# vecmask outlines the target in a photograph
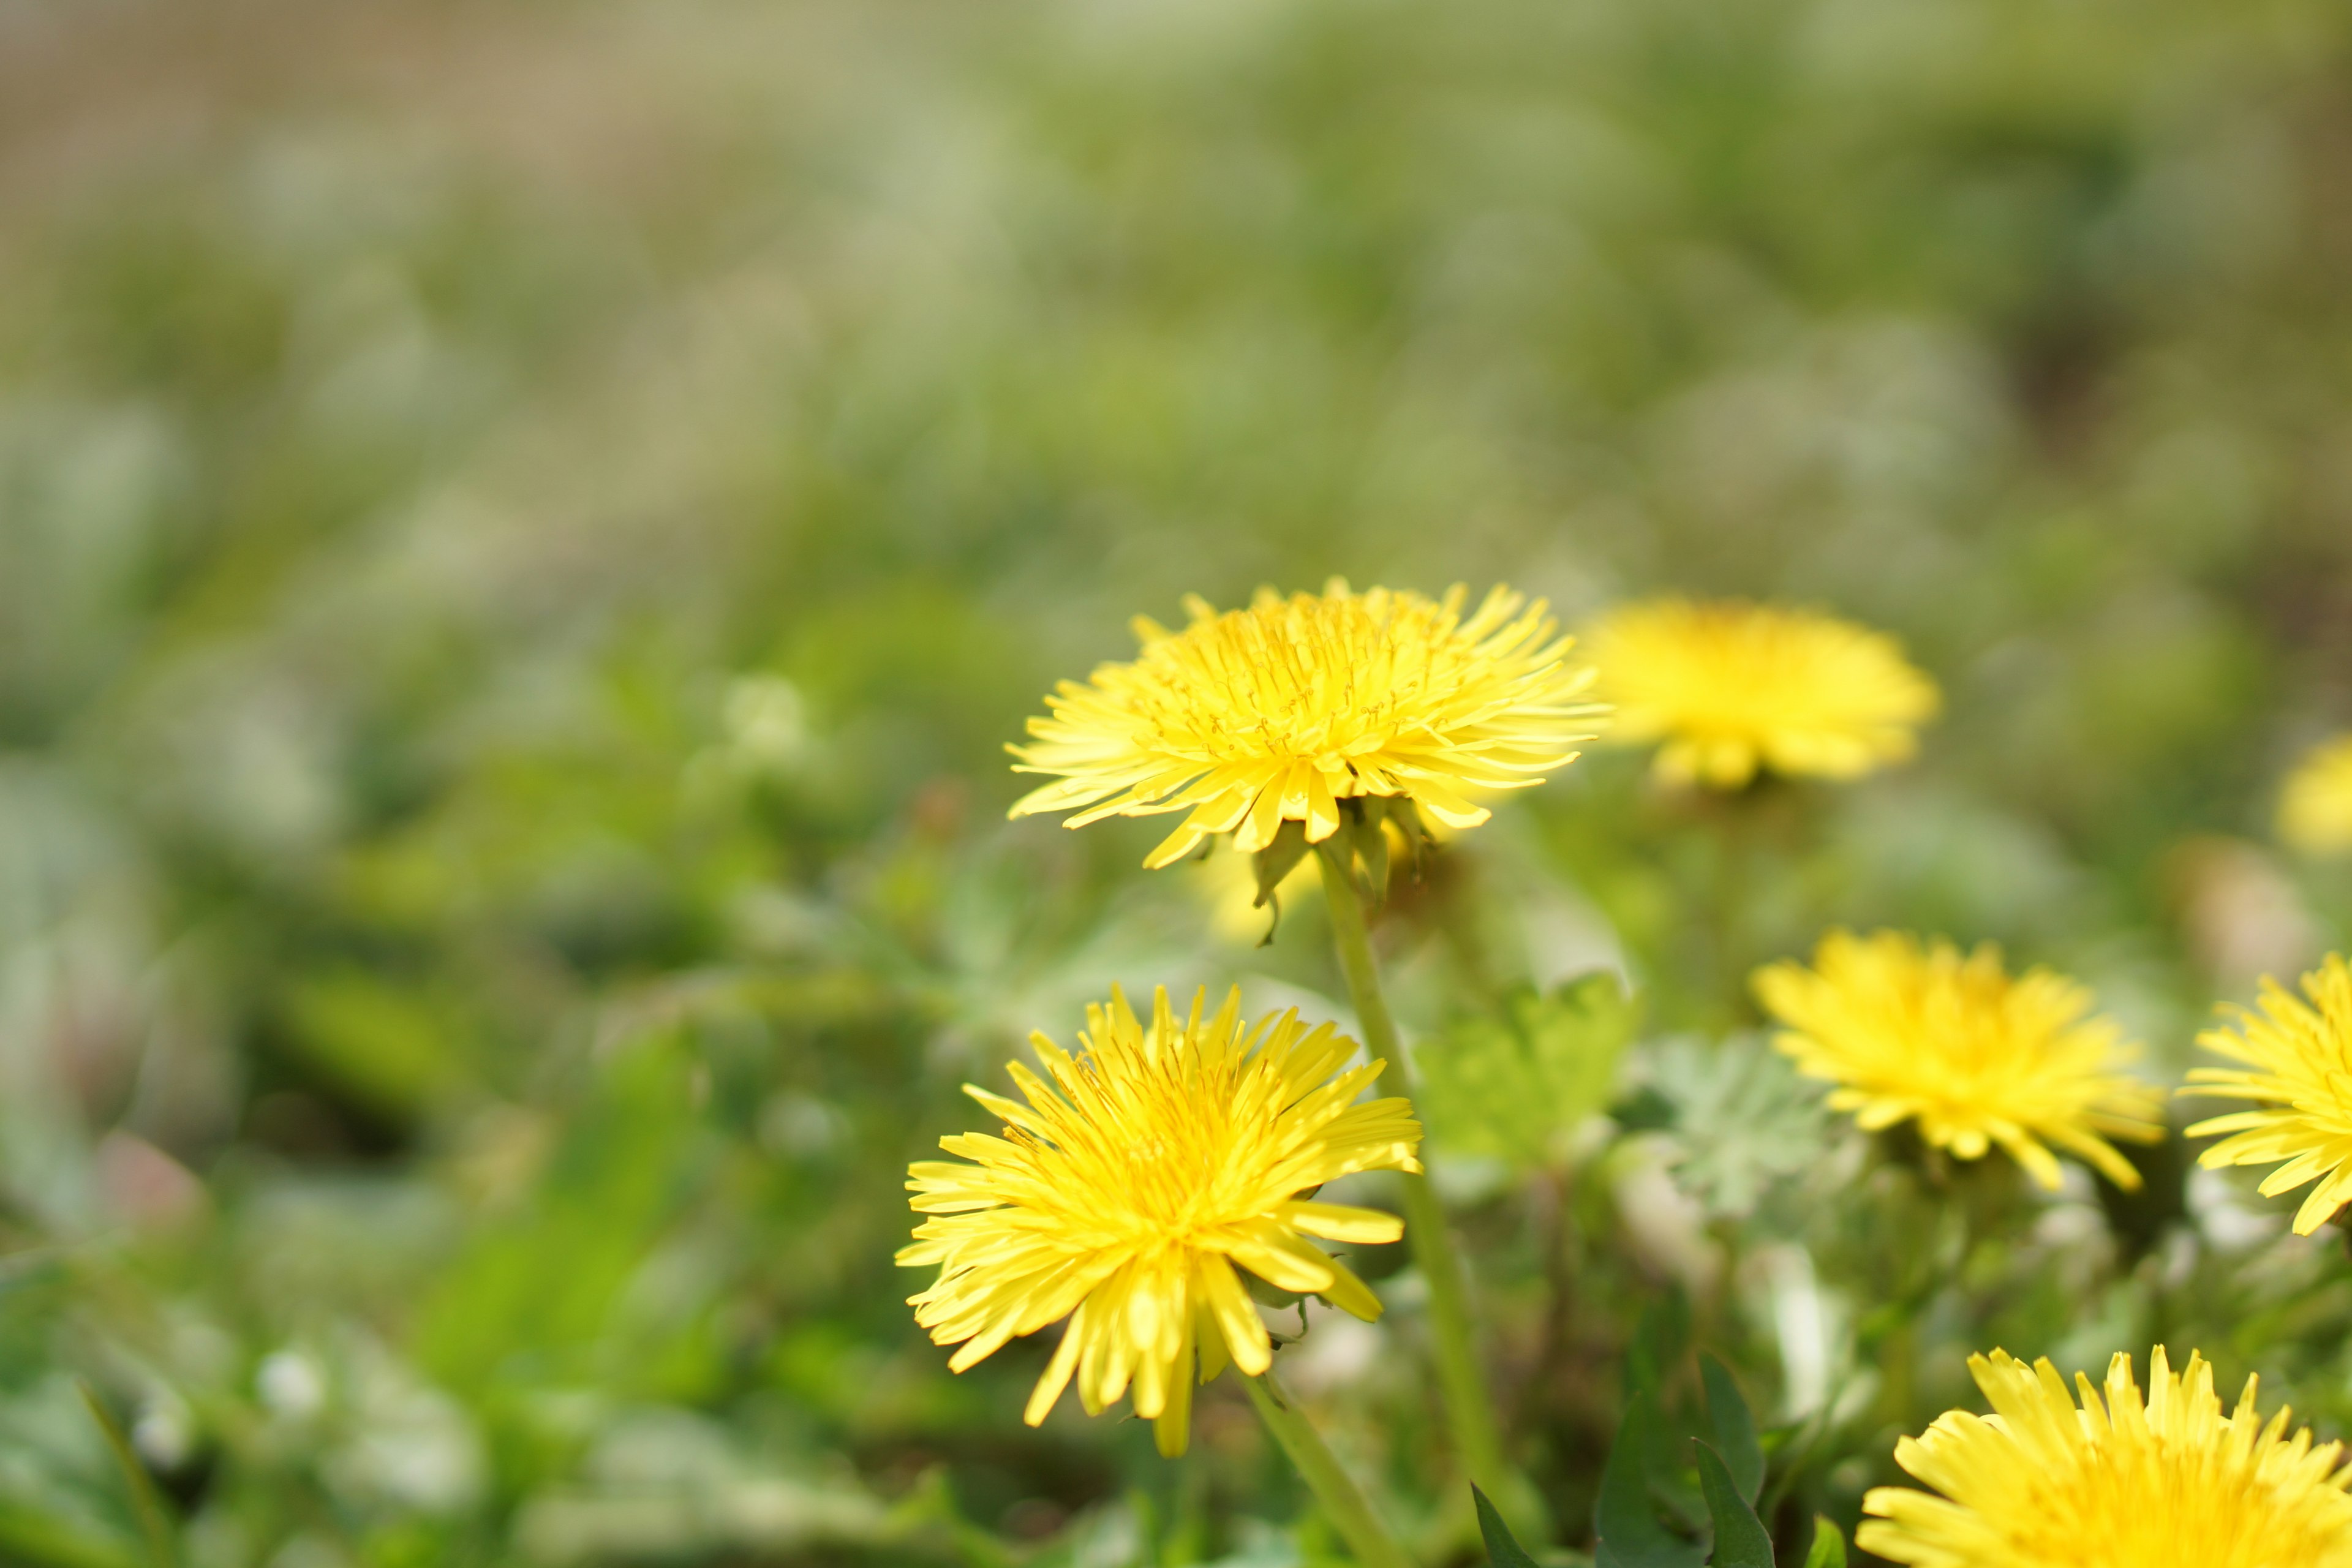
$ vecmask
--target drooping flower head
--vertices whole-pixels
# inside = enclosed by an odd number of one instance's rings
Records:
[[[1866,1494],[1856,1545],[1886,1560],[1920,1568],[2352,1568],[2352,1510],[2339,1444],[2314,1445],[2307,1427],[2288,1437],[2284,1407],[2265,1424],[2256,1407],[2257,1382],[2250,1376],[2234,1412],[2224,1417],[2210,1365],[2195,1353],[2177,1375],[2160,1345],[2152,1352],[2150,1386],[2144,1398],[2126,1354],[2114,1356],[2102,1395],[2077,1373],[2080,1408],[2047,1358],[2030,1367],[2002,1352],[1970,1358],[1970,1368],[1994,1415],[1947,1412],[1921,1437],[1897,1442],[1896,1463],[1943,1496],[1906,1488],[1876,1488]]]
[[[2278,820],[2280,835],[2289,845],[2308,854],[2324,855],[2352,850],[2352,733],[2335,738],[2313,750],[2288,777],[2281,799]]]
[[[1966,955],[1946,940],[1926,945],[1908,932],[1880,931],[1864,938],[1833,931],[1821,940],[1811,969],[1786,960],[1758,970],[1752,983],[1766,1009],[1787,1026],[1774,1040],[1805,1075],[1839,1085],[1827,1102],[1834,1110],[1854,1111],[1860,1127],[1874,1131],[1913,1118],[1928,1144],[1973,1160],[1998,1143],[2045,1189],[2060,1186],[2060,1169],[2049,1144],[2074,1152],[2126,1189],[2138,1186],[2137,1173],[2106,1139],[2159,1140],[2161,1095],[2121,1070],[2137,1055],[2114,1020],[2092,1014],[2093,998],[2084,986],[2042,968],[2012,978],[1991,943]]]
[[[1306,1200],[1297,1195],[1349,1173],[1380,1169],[1416,1172],[1420,1129],[1402,1098],[1356,1101],[1382,1067],[1345,1068],[1358,1047],[1327,1024],[1309,1029],[1291,1011],[1243,1027],[1236,989],[1213,1017],[1174,1016],[1163,989],[1145,1026],[1115,989],[1108,1007],[1090,1005],[1078,1055],[1033,1035],[1045,1079],[1015,1062],[1008,1068],[1026,1104],[967,1085],[967,1092],[1003,1121],[1003,1133],[948,1136],[940,1146],[971,1163],[922,1162],[910,1167],[911,1207],[928,1217],[897,1259],[903,1267],[940,1266],[937,1283],[909,1300],[937,1344],[961,1343],[950,1365],[961,1373],[1017,1337],[1072,1320],[1025,1409],[1029,1425],[1040,1424],[1074,1375],[1087,1413],[1096,1415],[1131,1390],[1137,1415],[1154,1419],[1162,1453],[1183,1451],[1194,1375],[1206,1384],[1229,1362],[1254,1376],[1271,1365],[1270,1339],[1235,1268],[1288,1291],[1316,1295],[1369,1321],[1382,1306],[1360,1279],[1306,1237],[1369,1244],[1396,1241],[1402,1223],[1381,1211]]]
[[[2302,999],[2265,977],[2258,1011],[2233,1009],[2235,1027],[2216,1027],[2199,1036],[2199,1045],[2245,1065],[2235,1068],[2191,1068],[2182,1093],[2254,1101],[2264,1107],[2210,1118],[2187,1129],[2189,1136],[2235,1134],[2204,1152],[2200,1163],[2207,1168],[2285,1162],[2263,1179],[2259,1191],[2269,1197],[2316,1181],[2294,1219],[2298,1235],[2311,1235],[2352,1197],[2352,968],[2341,955],[2330,955],[2320,969],[2302,977]]]
[[[1660,742],[1654,771],[1669,782],[1738,790],[1764,769],[1785,775],[1849,779],[1912,755],[1916,726],[1936,713],[1940,698],[1933,681],[1908,663],[1894,639],[1852,623],[1805,611],[1736,601],[1698,602],[1675,597],[1629,605],[1611,613],[1591,632],[1589,653],[1598,669],[1595,696],[1615,706],[1608,740],[1627,744]]]
[[[1491,814],[1464,796],[1463,790],[1524,788],[1573,760],[1601,710],[1578,700],[1591,676],[1566,662],[1569,647],[1542,605],[1497,586],[1465,619],[1462,586],[1437,601],[1378,587],[1358,595],[1335,578],[1321,595],[1260,591],[1249,609],[1219,613],[1195,596],[1185,601],[1191,622],[1179,633],[1138,617],[1139,657],[1098,668],[1084,684],[1064,681],[1048,700],[1051,715],[1029,721],[1034,744],[1012,747],[1019,771],[1056,776],[1013,805],[1012,816],[1069,810],[1072,828],[1114,815],[1191,814],[1146,859],[1152,868],[1176,862],[1210,836],[1230,832],[1244,852],[1267,848],[1285,821],[1302,822],[1307,844],[1325,841],[1340,826],[1340,802],[1360,797],[1411,800],[1444,826],[1475,826]]]

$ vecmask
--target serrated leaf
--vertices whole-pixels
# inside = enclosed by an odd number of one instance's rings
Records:
[[[1474,1484],[1472,1488],[1479,1525],[1493,1568],[1538,1568],[1534,1561],[1517,1541],[1487,1497]]]
[[[1847,1558],[1845,1542],[1838,1526],[1825,1516],[1817,1515],[1813,1538],[1803,1568],[1846,1568]]]
[[[1742,1034],[1717,1042],[1684,1037],[1644,1046],[1639,1066],[1645,1095],[1665,1110],[1645,1106],[1651,1124],[1672,1130],[1670,1168],[1677,1186],[1714,1216],[1738,1217],[1751,1213],[1775,1184],[1818,1166],[1829,1123],[1818,1086],[1801,1078],[1788,1058],[1759,1034]]]
[[[1497,1014],[1465,1017],[1415,1050],[1422,1082],[1415,1104],[1436,1142],[1464,1152],[1500,1158],[1524,1169],[1553,1161],[1562,1135],[1606,1107],[1612,1097],[1621,1059],[1633,1034],[1640,1009],[1612,973],[1595,971],[1542,994],[1524,986],[1507,997]]]
[[[1650,1483],[1650,1457],[1658,1441],[1657,1417],[1652,1394],[1644,1390],[1632,1396],[1605,1465],[1595,1515],[1595,1533],[1622,1568],[1699,1568],[1705,1554],[1696,1543],[1682,1540],[1666,1530],[1656,1515]]]
[[[1724,1460],[1712,1446],[1703,1442],[1695,1445],[1701,1484],[1714,1528],[1714,1545],[1710,1568],[1775,1568],[1769,1535],[1745,1498],[1741,1496]]]
[[[1712,1440],[1729,1471],[1741,1497],[1752,1505],[1759,1495],[1764,1474],[1764,1460],[1750,1412],[1729,1371],[1711,1354],[1700,1357]]]

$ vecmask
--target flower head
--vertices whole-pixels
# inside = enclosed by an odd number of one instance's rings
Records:
[[[1066,1316],[1072,1321],[1027,1405],[1025,1420],[1039,1425],[1075,1373],[1084,1407],[1096,1415],[1131,1389],[1136,1414],[1154,1419],[1162,1453],[1183,1451],[1193,1374],[1205,1384],[1229,1361],[1251,1376],[1271,1365],[1270,1338],[1235,1269],[1236,1265],[1284,1290],[1317,1295],[1369,1321],[1382,1307],[1359,1278],[1305,1237],[1371,1244],[1397,1240],[1402,1225],[1390,1214],[1298,1197],[1344,1174],[1378,1168],[1414,1172],[1420,1129],[1402,1098],[1355,1102],[1381,1065],[1341,1070],[1358,1047],[1327,1024],[1309,1030],[1290,1012],[1242,1027],[1236,989],[1213,1018],[1175,1016],[1162,990],[1146,1027],[1115,989],[1108,1007],[1090,1006],[1078,1056],[1033,1035],[1045,1079],[1015,1062],[1009,1069],[1026,1105],[968,1086],[966,1091],[1005,1123],[1003,1137],[976,1133],[943,1138],[941,1147],[973,1163],[925,1162],[910,1167],[911,1207],[927,1215],[897,1259],[904,1267],[940,1266],[938,1282],[909,1300],[937,1344],[961,1343],[950,1365],[957,1372]]]
[[[1774,1041],[1807,1076],[1838,1084],[1827,1101],[1832,1110],[1855,1111],[1860,1127],[1874,1131],[1916,1117],[1923,1138],[1963,1159],[1976,1159],[1997,1142],[2045,1189],[2060,1185],[2059,1165],[2048,1144],[2074,1152],[2126,1189],[2138,1186],[2137,1173],[2106,1140],[2111,1136],[2150,1142],[2161,1137],[2159,1094],[2120,1070],[2135,1055],[2114,1020],[2091,1015],[2092,996],[2080,984],[2041,968],[2012,979],[1991,943],[1966,955],[1941,939],[1927,947],[1907,932],[1882,931],[1864,938],[1832,931],[1819,944],[1811,970],[1786,961],[1758,970],[1753,984],[1765,1007],[1788,1027]]]
[[[2352,848],[2352,733],[2333,739],[2312,751],[2289,776],[2282,796],[2278,819],[2280,835],[2290,846],[2314,855],[2338,853]]]
[[[1909,756],[1916,747],[1915,728],[1936,712],[1940,699],[1934,682],[1907,662],[1893,638],[1851,623],[1813,613],[1736,601],[1704,603],[1668,598],[1619,607],[1592,629],[1590,651],[1599,671],[1595,694],[1616,707],[1608,738],[1621,743],[1663,742],[1654,765],[1660,777],[1732,790],[1747,784],[1759,770],[1846,780]]]
[[[2200,1045],[2245,1065],[2238,1068],[2194,1068],[2182,1093],[2254,1101],[2266,1107],[2210,1118],[2186,1130],[2190,1136],[2235,1133],[2202,1153],[2200,1163],[2208,1168],[2285,1162],[2260,1184],[2263,1195],[2276,1195],[2317,1180],[2293,1223],[2297,1235],[2310,1235],[2352,1198],[2352,968],[2341,955],[2331,955],[2319,970],[2302,977],[2303,1000],[2265,977],[2258,1012],[2235,1008],[2235,1028],[2214,1028],[2198,1037]]]
[[[1034,744],[1013,747],[1018,771],[1057,775],[1013,806],[1012,816],[1069,810],[1072,828],[1114,815],[1191,814],[1145,862],[1154,868],[1174,863],[1210,836],[1230,832],[1244,852],[1267,848],[1285,821],[1302,822],[1307,843],[1321,843],[1340,826],[1340,802],[1358,797],[1410,799],[1447,826],[1472,826],[1490,816],[1462,791],[1526,787],[1571,760],[1601,710],[1577,700],[1591,676],[1565,662],[1570,639],[1559,637],[1542,604],[1496,587],[1465,620],[1461,586],[1436,601],[1377,587],[1359,595],[1336,578],[1320,595],[1260,593],[1248,609],[1220,614],[1196,596],[1186,600],[1191,623],[1174,634],[1142,617],[1134,624],[1143,647],[1135,660],[1100,666],[1084,684],[1064,681],[1048,700],[1051,715],[1029,721]]]
[[[1898,1442],[1895,1461],[1942,1497],[1906,1488],[1877,1488],[1866,1494],[1856,1545],[1890,1561],[1922,1568],[2352,1568],[2352,1509],[2338,1443],[2314,1446],[2307,1427],[2286,1436],[2289,1412],[2283,1408],[2266,1424],[2256,1408],[2257,1380],[2250,1377],[2233,1414],[2223,1416],[2210,1366],[2196,1353],[2177,1375],[2160,1345],[2152,1352],[2150,1387],[2144,1399],[2126,1354],[2115,1355],[2106,1375],[2104,1402],[2086,1376],[2077,1373],[2080,1408],[2048,1359],[2029,1366],[2001,1352],[1970,1358],[1969,1368],[1994,1411],[1989,1418],[1956,1410],[1940,1416],[1922,1437]]]

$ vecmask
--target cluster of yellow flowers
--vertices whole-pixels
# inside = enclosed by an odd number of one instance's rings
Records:
[[[1911,754],[1939,693],[1889,637],[1822,615],[1743,604],[1659,600],[1601,618],[1581,659],[1543,606],[1498,587],[1473,610],[1460,587],[1439,599],[1334,582],[1320,595],[1261,593],[1247,609],[1220,613],[1195,598],[1181,632],[1139,619],[1139,655],[1058,687],[1015,754],[1018,771],[1049,776],[1013,813],[1068,812],[1071,827],[1115,816],[1188,814],[1145,862],[1165,867],[1225,834],[1242,852],[1331,845],[1343,829],[1387,832],[1402,810],[1457,830],[1486,820],[1482,795],[1538,784],[1595,737],[1656,747],[1654,772],[1669,785],[1741,791],[1764,775],[1850,779]],[[1237,990],[1205,1020],[1201,997],[1180,1017],[1161,992],[1146,1024],[1118,996],[1090,1012],[1076,1054],[1034,1036],[1044,1074],[1011,1066],[1023,1101],[969,1088],[1003,1130],[942,1140],[963,1163],[917,1163],[908,1183],[923,1221],[898,1261],[940,1271],[911,1304],[959,1371],[1066,1318],[1070,1323],[1025,1412],[1036,1425],[1073,1381],[1089,1414],[1129,1396],[1169,1455],[1183,1450],[1192,1390],[1230,1363],[1253,1379],[1268,1373],[1273,1344],[1237,1270],[1372,1320],[1380,1300],[1309,1237],[1361,1245],[1397,1240],[1406,1227],[1386,1213],[1314,1201],[1320,1184],[1357,1171],[1419,1172],[1419,1127],[1403,1099],[1358,1100],[1386,1066],[1367,950],[1351,973],[1374,1059],[1356,1067],[1357,1042],[1287,1014],[1244,1026]],[[2158,1347],[2145,1398],[2118,1356],[2102,1395],[2080,1379],[2080,1407],[2046,1360],[2032,1369],[1999,1352],[1970,1363],[1995,1415],[1948,1415],[1895,1453],[1902,1467],[1943,1495],[1883,1488],[1869,1496],[1864,1548],[1924,1568],[2091,1563],[2257,1568],[2352,1563],[2352,1503],[2337,1450],[2256,1414],[2253,1384],[2225,1419],[2201,1358],[2176,1375]],[[1866,1131],[1911,1122],[1927,1144],[1966,1161],[2000,1149],[2045,1188],[2060,1185],[2062,1151],[2128,1189],[2140,1178],[2113,1142],[2161,1139],[2163,1094],[2131,1073],[2137,1049],[2078,983],[2040,968],[2011,975],[1998,952],[1894,932],[1829,933],[1810,963],[1769,963],[1751,982],[1783,1050]],[[2206,1165],[2276,1163],[2264,1194],[2316,1183],[2294,1225],[2307,1235],[2352,1198],[2352,970],[2340,956],[2305,980],[2302,999],[2267,984],[2259,1007],[2200,1040],[2238,1065],[2196,1071],[2187,1090],[2254,1102],[2189,1131],[2233,1134],[2203,1154]],[[2289,785],[2281,827],[2305,848],[2352,847],[2352,738],[2321,752]]]

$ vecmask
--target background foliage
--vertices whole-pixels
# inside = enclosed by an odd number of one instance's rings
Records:
[[[1580,618],[1622,594],[1672,588],[1792,597],[1896,629],[1949,699],[1917,764],[1852,790],[1777,793],[1731,819],[1644,788],[1637,757],[1596,754],[1400,887],[1380,933],[1404,1017],[1464,1105],[1515,1082],[1560,1094],[1550,1127],[1455,1128],[1450,1176],[1514,1433],[1573,1547],[1632,1373],[1695,1400],[1675,1323],[1737,1367],[1767,1432],[1766,1517],[1791,1542],[1815,1508],[1849,1521],[1900,1431],[1967,1397],[1961,1354],[1993,1343],[2083,1366],[2160,1339],[2352,1430],[2341,1249],[2165,1146],[2133,1200],[2083,1181],[2045,1200],[1992,1163],[1933,1182],[1828,1119],[1761,1045],[1738,975],[1838,921],[1987,937],[2090,980],[2172,1079],[2209,1005],[2340,942],[2352,888],[2265,847],[2277,774],[2305,742],[2352,718],[2351,13],[2325,0],[1099,0],[233,5],[0,5],[0,1556],[96,1568],[144,1561],[133,1497],[75,1388],[85,1378],[129,1433],[190,1564],[784,1563],[1287,1564],[1334,1551],[1231,1389],[1211,1391],[1192,1459],[1163,1465],[1134,1423],[1016,1419],[1039,1345],[953,1379],[902,1307],[903,1163],[974,1117],[954,1092],[1108,986],[1244,980],[1254,1004],[1341,1011],[1314,898],[1290,897],[1272,946],[1233,866],[1137,872],[1152,825],[1007,826],[1001,752],[1049,681],[1126,650],[1125,617],[1339,574],[1425,589],[1507,577]],[[1457,1539],[1418,1371],[1414,1279],[1376,1255],[1386,1322],[1319,1321],[1285,1364],[1392,1513],[1434,1552]],[[1557,988],[1602,965],[1641,994],[1609,1120],[1557,1053],[1618,1018],[1613,991]]]

